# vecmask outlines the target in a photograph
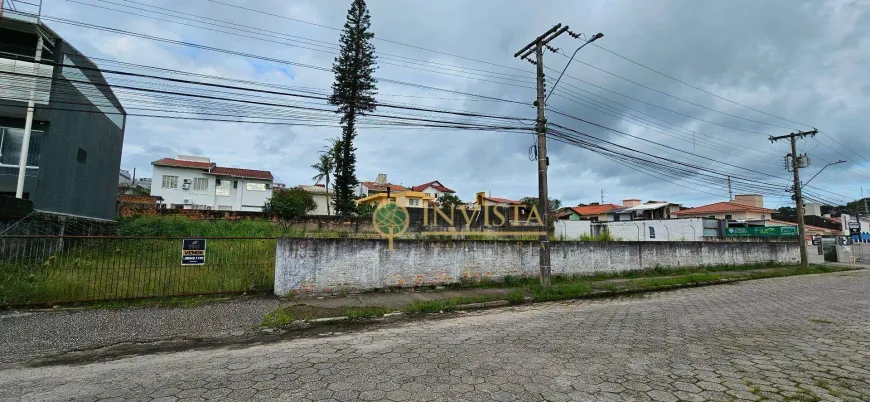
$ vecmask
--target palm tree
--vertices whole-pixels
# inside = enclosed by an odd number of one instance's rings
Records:
[[[318,173],[312,177],[316,185],[323,179],[325,182],[327,205],[327,215],[331,215],[330,208],[331,201],[329,192],[331,177],[333,175],[335,167],[335,158],[341,146],[341,141],[338,139],[330,139],[331,144],[327,146],[324,146],[325,150],[320,152],[320,156],[317,163],[310,166]]]

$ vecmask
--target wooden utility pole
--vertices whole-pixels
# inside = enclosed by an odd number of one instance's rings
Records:
[[[781,139],[789,139],[791,146],[791,169],[793,173],[794,185],[794,195],[796,206],[796,212],[798,224],[800,252],[801,266],[808,266],[808,253],[806,241],[803,202],[799,172],[799,155],[797,154],[796,139],[808,136],[814,136],[818,131],[814,129],[811,131],[794,133],[786,135],[769,138],[772,143]]]
[[[549,207],[547,177],[548,161],[546,143],[545,86],[543,59],[543,49],[549,42],[568,30],[568,26],[562,27],[561,23],[557,24],[516,53],[514,57],[525,59],[533,53],[535,54],[535,61],[528,60],[537,66],[537,95],[535,103],[537,110],[536,128],[537,140],[538,186],[538,210],[543,226],[543,231],[540,237],[539,255],[540,281],[542,286],[548,287],[550,283],[551,266],[550,261],[549,228]]]

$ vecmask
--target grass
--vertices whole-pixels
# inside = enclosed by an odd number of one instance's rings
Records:
[[[504,299],[512,304],[518,304],[523,302],[525,298],[525,294],[519,289],[511,289],[504,297]]]
[[[0,263],[0,305],[45,304],[87,301],[243,292],[272,289],[274,280],[275,239],[228,240],[220,239],[208,239],[205,265],[181,266],[181,239],[8,239],[4,245],[13,258],[4,258]],[[22,256],[16,257],[13,250],[19,250]]]
[[[499,300],[501,298],[494,296],[481,296],[477,297],[457,297],[445,299],[414,302],[406,311],[410,313],[426,313],[456,310],[461,305]]]
[[[309,320],[319,318],[345,316],[351,319],[370,318],[380,317],[388,313],[395,312],[395,309],[380,307],[355,307],[333,308],[321,308],[298,304],[297,305],[285,306],[279,307],[266,315],[261,325],[268,327],[277,327],[289,324],[298,320]]]
[[[509,288],[508,292],[501,296],[455,297],[449,298],[414,302],[403,312],[412,313],[431,313],[455,311],[461,309],[463,305],[499,300],[505,300],[512,304],[524,303],[526,294],[532,294],[534,301],[552,301],[600,296],[606,294],[649,291],[667,289],[677,286],[706,284],[724,279],[735,280],[745,280],[839,271],[847,268],[812,265],[808,267],[786,266],[779,266],[774,270],[758,271],[758,264],[750,267],[736,267],[732,270],[727,270],[723,267],[715,267],[711,273],[706,270],[691,272],[684,269],[663,271],[655,269],[655,272],[680,272],[684,274],[653,277],[647,277],[646,274],[635,272],[621,278],[611,274],[603,275],[606,279],[598,279],[602,276],[554,276],[550,287],[545,288],[539,284],[537,278],[505,277],[503,282],[483,282],[464,285]],[[278,326],[287,324],[297,320],[307,320],[324,317],[346,316],[350,318],[365,318],[378,317],[397,310],[382,307],[320,308],[302,305],[296,305],[285,307],[280,307],[266,316],[263,322],[263,326]],[[797,400],[812,400],[810,395],[803,393],[796,396]],[[813,319],[814,322],[825,322],[826,320]]]

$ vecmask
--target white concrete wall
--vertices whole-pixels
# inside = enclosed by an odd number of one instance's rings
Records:
[[[317,205],[317,208],[313,211],[308,213],[308,215],[327,215],[327,206],[329,202],[329,199],[325,193],[312,193],[312,197]],[[332,210],[330,207],[330,213]]]
[[[577,240],[584,235],[591,236],[591,228],[592,222],[583,220],[577,221],[559,220],[554,223],[555,236],[561,240]]]
[[[645,220],[622,222],[608,222],[604,223],[614,238],[623,241],[699,241],[703,240],[703,220],[700,218],[692,219]],[[650,233],[650,227],[654,227],[655,238],[651,238]]]
[[[280,238],[277,243],[275,274],[275,293],[279,295],[335,292],[341,290],[362,291],[396,286],[403,287],[455,283],[464,278],[490,278],[497,281],[507,275],[520,276],[533,276],[538,274],[538,242],[434,241],[394,240],[394,250],[388,249],[386,240],[308,239]],[[784,263],[796,263],[800,259],[797,243],[701,242],[609,242],[551,242],[552,273],[557,274],[591,274],[597,272],[616,272],[647,269],[659,266],[680,267],[729,264],[736,265],[773,261]]]

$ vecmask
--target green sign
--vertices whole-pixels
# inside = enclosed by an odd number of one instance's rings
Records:
[[[726,229],[726,236],[745,237],[777,237],[798,236],[798,228],[795,226],[777,226],[775,227],[735,227]]]

